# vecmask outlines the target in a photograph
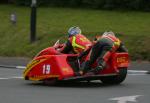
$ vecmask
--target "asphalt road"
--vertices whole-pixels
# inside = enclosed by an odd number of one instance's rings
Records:
[[[150,75],[148,74],[129,74],[126,79],[122,84],[118,85],[105,85],[103,84],[99,81],[94,81],[90,83],[84,82],[73,84],[62,84],[55,86],[44,85],[40,83],[35,83],[23,80],[21,77],[22,74],[22,70],[20,69],[0,68],[0,103],[150,103]],[[133,67],[132,68],[134,69],[134,65],[129,68]],[[148,67],[144,69],[148,69],[150,67]]]

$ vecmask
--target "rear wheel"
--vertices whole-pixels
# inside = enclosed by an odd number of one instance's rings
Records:
[[[127,73],[127,68],[119,68],[119,72],[117,76],[113,76],[103,77],[99,79],[102,81],[102,83],[107,84],[119,84],[125,80]]]

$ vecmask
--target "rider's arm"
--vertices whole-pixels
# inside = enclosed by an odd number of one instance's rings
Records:
[[[69,40],[65,43],[63,50],[62,48],[61,53],[68,53],[72,50],[72,46]]]
[[[90,46],[87,50],[85,50],[79,54],[78,58],[81,59],[83,59],[81,58],[85,56],[90,52],[91,48]]]

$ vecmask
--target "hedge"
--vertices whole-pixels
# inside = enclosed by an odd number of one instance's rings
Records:
[[[37,0],[39,6],[50,6],[67,7],[81,7],[100,9],[124,9],[135,10],[139,10],[150,11],[150,0]],[[20,5],[28,6],[31,5],[31,0],[14,0],[15,4]]]

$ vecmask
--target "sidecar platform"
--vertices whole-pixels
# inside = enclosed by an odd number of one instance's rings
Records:
[[[66,78],[63,79],[63,81],[82,81],[95,80],[100,80],[101,77],[116,76],[118,74],[115,73],[113,74],[104,74],[92,75],[88,75],[78,76]]]

